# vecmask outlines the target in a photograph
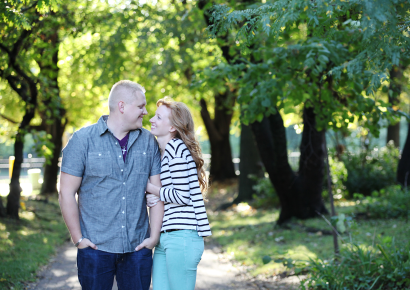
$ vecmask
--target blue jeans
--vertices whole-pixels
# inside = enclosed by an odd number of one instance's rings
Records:
[[[153,290],[194,290],[196,281],[197,268],[204,250],[204,242],[202,237],[198,236],[197,231],[189,230],[180,230],[167,233],[162,233],[160,237],[160,242],[155,248],[154,256],[153,275]]]
[[[114,275],[116,276],[117,284],[119,290],[148,290],[151,282],[152,258],[152,250],[144,248],[137,252],[126,253],[122,254],[110,253],[97,250],[88,247],[83,249],[78,249],[77,256],[78,278],[83,290],[112,290],[113,285]]]

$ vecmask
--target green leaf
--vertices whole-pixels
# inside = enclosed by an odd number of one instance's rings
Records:
[[[272,260],[270,256],[264,256],[262,259],[263,264],[267,264],[268,263],[272,261],[270,260]]]

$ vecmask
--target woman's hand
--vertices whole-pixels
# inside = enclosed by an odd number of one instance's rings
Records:
[[[160,200],[156,195],[148,193],[146,193],[147,205],[147,206],[151,208],[152,207],[156,205]]]

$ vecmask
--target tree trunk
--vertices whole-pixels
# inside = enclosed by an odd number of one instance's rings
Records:
[[[215,95],[215,115],[213,119],[211,118],[207,108],[206,100],[202,99],[200,100],[201,110],[201,115],[209,137],[211,152],[210,181],[221,181],[236,177],[233,163],[229,137],[230,135],[230,126],[233,112],[232,109],[235,99],[228,90],[227,92]]]
[[[62,138],[64,131],[64,126],[62,122],[61,118],[55,118],[54,123],[48,126],[46,132],[52,136],[52,141],[54,145],[53,151],[53,155],[49,162],[45,164],[43,178],[43,182],[40,194],[45,196],[50,195],[57,193],[57,178],[59,170],[58,166],[60,154],[62,149]]]
[[[290,166],[288,160],[286,142],[286,133],[282,118],[279,112],[263,119],[262,122],[255,122],[250,125],[257,144],[262,162],[277,193],[281,204],[281,211],[278,224],[282,224],[288,221],[293,217],[304,219],[317,216],[317,212],[322,213],[327,213],[322,197],[322,187],[324,171],[324,154],[322,146],[323,138],[323,133],[317,131],[315,127],[316,123],[313,108],[305,108],[303,113],[304,125],[304,131],[302,136],[301,149],[301,158],[299,166],[299,173],[295,175]]]
[[[392,106],[395,111],[400,103],[400,96],[402,89],[402,84],[403,72],[401,66],[394,66],[390,72],[390,81],[389,92],[388,96],[389,102]],[[397,148],[400,146],[400,122],[399,122],[395,124],[389,124],[387,131],[387,138],[386,143],[392,140]]]
[[[263,165],[260,160],[259,154],[253,137],[252,132],[250,127],[242,123],[241,125],[240,148],[240,160],[239,169],[240,173],[239,180],[239,190],[238,195],[235,199],[233,203],[236,204],[244,201],[248,201],[253,199],[254,192],[253,187],[256,183],[256,181],[249,178],[250,173],[251,174],[256,176],[262,178],[263,174]]]
[[[62,137],[64,132],[65,126],[62,122],[65,115],[65,111],[62,104],[60,96],[60,91],[58,83],[58,79],[59,69],[57,63],[58,63],[59,41],[58,33],[52,30],[52,33],[43,35],[44,41],[50,45],[45,49],[40,49],[40,55],[42,56],[37,62],[41,70],[41,74],[47,81],[48,86],[44,90],[44,109],[39,113],[41,114],[46,133],[52,136],[53,151],[53,155],[46,163],[44,168],[43,181],[42,187],[40,193],[42,195],[49,195],[57,193],[57,188],[58,162],[62,147]],[[51,115],[52,122],[49,121]]]
[[[14,219],[19,219],[19,215],[20,199],[22,189],[21,189],[19,180],[21,171],[21,167],[23,160],[24,134],[21,129],[20,129],[16,136],[16,140],[14,146],[14,152],[15,158],[10,185],[10,191],[7,197],[7,215]]]
[[[6,210],[3,204],[2,198],[0,196],[0,217],[6,217]]]
[[[408,132],[406,142],[402,152],[401,157],[398,164],[397,175],[397,180],[401,185],[406,187],[409,185],[410,181],[410,122],[408,125]]]
[[[17,59],[22,48],[34,29],[29,30],[24,30],[16,41],[11,49],[2,46],[2,50],[8,53],[10,69],[10,74],[6,75],[5,76],[10,86],[20,97],[25,103],[25,114],[22,121],[19,126],[15,139],[14,152],[15,159],[12,174],[10,185],[10,191],[7,197],[7,202],[6,211],[7,215],[14,219],[19,219],[19,212],[21,189],[19,181],[23,159],[24,136],[28,133],[31,120],[34,118],[38,94],[35,78],[26,73],[19,64]],[[15,74],[11,74],[12,71]]]
[[[322,190],[324,174],[324,160],[325,156],[323,148],[324,130],[320,132],[316,130],[316,115],[313,107],[306,108],[306,104],[303,113],[303,119],[304,129],[302,135],[300,150],[301,154],[299,164],[299,177],[303,186],[304,195],[306,198],[300,205],[299,213],[302,213],[301,218],[305,217],[311,217],[316,216],[317,212],[323,213],[327,211],[324,206],[322,195]]]

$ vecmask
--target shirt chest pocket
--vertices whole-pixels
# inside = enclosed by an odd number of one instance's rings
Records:
[[[142,173],[149,174],[151,170],[152,151],[143,151],[139,150],[134,152],[134,164],[137,173]]]
[[[108,151],[101,151],[99,152],[88,152],[88,174],[94,176],[98,176],[103,177],[112,174],[111,153]]]

